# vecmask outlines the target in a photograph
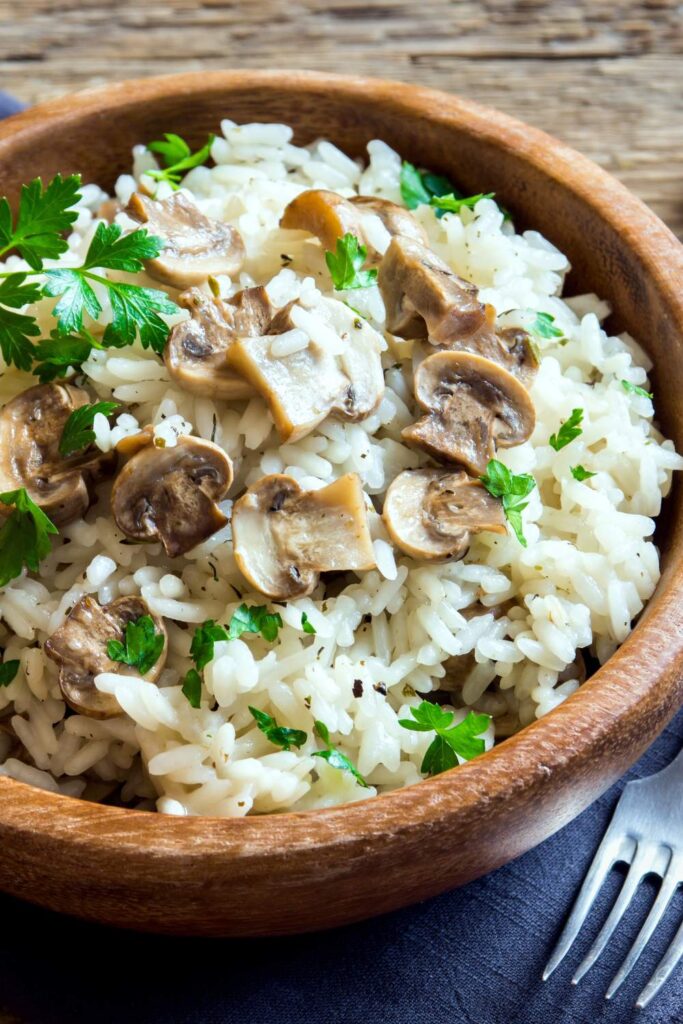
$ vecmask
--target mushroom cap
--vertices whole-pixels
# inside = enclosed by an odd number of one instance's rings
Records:
[[[361,195],[350,198],[349,202],[363,213],[369,213],[377,215],[391,236],[401,235],[415,240],[424,245],[428,245],[428,237],[426,231],[411,212],[404,207],[385,199],[375,196]]]
[[[230,225],[207,218],[184,192],[178,191],[160,202],[138,193],[133,194],[125,211],[131,218],[147,227],[152,235],[162,237],[166,246],[159,256],[146,262],[146,268],[150,276],[163,283],[178,288],[186,288],[203,283],[211,276],[232,275],[238,271],[244,262],[245,252],[243,241],[238,231]]]
[[[457,276],[447,264],[430,249],[415,238],[398,235],[392,239],[379,267],[378,283],[386,309],[386,326],[391,333],[408,338],[428,338],[437,344],[446,343],[471,335],[485,323],[485,306],[478,300],[478,287]]]
[[[66,703],[75,711],[97,719],[103,719],[122,714],[122,709],[113,695],[100,692],[94,685],[94,677],[104,671],[133,676],[138,674],[133,667],[111,660],[107,653],[107,641],[124,639],[126,624],[149,614],[154,622],[155,632],[163,634],[166,643],[158,659],[143,678],[153,683],[159,677],[166,661],[168,643],[163,619],[151,612],[143,598],[136,596],[121,597],[102,606],[89,594],[78,601],[62,625],[46,641],[44,645],[45,654],[59,665],[59,685]]]
[[[505,518],[500,500],[493,497],[478,481],[465,472],[426,468],[402,471],[392,482],[385,497],[383,519],[392,540],[402,551],[414,558],[438,561],[463,557],[469,547],[472,534],[484,531],[506,534]]]
[[[419,365],[415,373],[414,388],[417,401],[429,413],[401,432],[404,439],[424,449],[441,461],[462,463],[474,475],[483,475],[497,447],[511,447],[522,443],[529,438],[535,426],[535,410],[528,392],[520,380],[491,360],[466,352],[449,350],[433,353]]]
[[[112,488],[111,507],[113,516],[118,526],[127,537],[139,541],[161,541],[167,554],[172,557],[184,554],[223,527],[228,520],[216,503],[225,496],[233,480],[232,464],[226,453],[217,445],[199,438],[181,436],[176,445],[161,448],[149,443],[135,452],[119,473]]]
[[[252,485],[234,505],[232,520],[234,555],[240,571],[256,590],[275,600],[286,600],[312,593],[323,571],[367,570],[376,564],[367,521],[367,512],[361,483],[357,474],[346,474],[327,486],[316,491],[303,491],[294,478],[283,474],[273,474],[262,478]]]
[[[349,200],[331,191],[323,189],[311,189],[301,193],[287,205],[280,220],[280,227],[286,229],[303,230],[317,236],[326,250],[335,251],[336,241],[349,232],[363,242],[362,218]]]
[[[52,520],[57,526],[64,525],[80,517],[89,507],[92,486],[114,470],[117,459],[115,452],[104,453],[92,445],[67,457],[59,453],[59,444],[66,421],[74,410],[90,403],[90,395],[84,390],[68,383],[52,382],[34,386],[13,397],[0,411],[0,494],[24,487],[30,497]],[[12,509],[2,505],[0,515],[9,515]]]
[[[368,322],[336,299],[322,298],[305,313],[315,318],[310,329],[313,336],[307,347],[283,356],[273,356],[271,347],[279,335],[295,328],[297,303],[291,302],[277,313],[263,337],[236,338],[225,355],[228,365],[243,376],[266,400],[282,442],[295,441],[307,435],[331,413],[350,420],[360,420],[371,414],[380,402],[384,392],[384,381],[380,354],[384,347],[384,341]],[[339,354],[333,354],[322,339],[332,332],[344,347]],[[316,329],[320,332],[321,343],[315,340]]]
[[[225,361],[226,352],[236,337],[260,335],[265,332],[271,317],[271,305],[264,287],[254,287],[242,291],[226,302],[207,294],[199,288],[193,288],[179,295],[178,303],[191,312],[191,318],[175,325],[170,332],[164,352],[164,360],[171,376],[184,390],[210,398],[228,401],[251,397],[255,392],[248,382],[229,368]]]
[[[495,325],[496,315],[494,307],[488,303],[485,308],[486,319],[484,325],[473,334],[435,347],[470,352],[492,360],[516,376],[528,387],[531,383],[538,369],[538,357],[531,337],[524,329],[515,327],[496,329]]]

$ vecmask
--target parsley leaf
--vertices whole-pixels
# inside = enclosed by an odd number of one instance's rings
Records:
[[[164,140],[159,140],[149,143],[146,148],[150,151],[160,155],[165,165],[164,169],[154,169],[145,172],[156,181],[167,181],[173,189],[177,189],[185,172],[206,162],[211,154],[211,148],[215,139],[215,135],[209,134],[206,144],[194,153],[186,141],[174,133],[164,133]]]
[[[644,397],[652,400],[653,394],[647,391],[643,388],[632,383],[626,380],[621,380],[622,386],[627,393],[631,393],[641,397]]]
[[[249,607],[245,604],[241,604],[232,615],[229,625],[227,640],[238,639],[244,633],[252,633],[256,634],[260,632],[264,639],[270,642],[274,641],[277,637],[279,629],[283,624],[282,619],[279,613],[268,613],[266,606],[253,606]]]
[[[563,337],[564,333],[561,329],[553,326],[555,319],[551,314],[544,312],[536,312],[536,316],[534,321],[529,328],[530,332],[541,338],[548,339]]]
[[[160,237],[149,234],[146,228],[138,229],[126,235],[122,235],[122,228],[117,224],[100,222],[90,244],[81,270],[89,270],[103,268],[121,270],[134,273],[143,269],[145,260],[154,258],[159,255],[165,243]]]
[[[16,224],[14,224],[9,203],[6,197],[0,198],[0,256],[15,248],[34,271],[42,269],[44,259],[58,258],[69,247],[62,235],[78,216],[72,208],[78,200],[81,181],[79,175],[71,175],[64,178],[58,173],[44,189],[41,178],[35,178],[28,184],[22,185]]]
[[[20,663],[19,660],[11,660],[0,664],[0,687],[5,687],[9,686],[16,676],[19,668]]]
[[[44,512],[33,502],[24,488],[0,494],[0,503],[15,507],[9,516],[5,518],[0,527],[0,586],[4,586],[11,580],[19,576],[24,566],[33,571],[37,571],[41,560],[51,552],[50,534],[58,534],[57,528]]]
[[[432,197],[451,194],[455,197],[460,195],[447,178],[427,171],[421,171],[407,161],[403,161],[400,174],[400,188],[402,200],[408,209],[413,209],[422,204],[430,204]]]
[[[190,649],[190,655],[199,671],[203,670],[214,657],[214,646],[215,642],[229,639],[228,633],[224,627],[218,624],[213,620],[207,620],[195,629]]]
[[[421,771],[432,776],[459,765],[458,756],[467,762],[485,751],[485,741],[479,737],[487,729],[491,719],[487,714],[478,715],[471,712],[458,725],[453,725],[454,714],[443,710],[440,706],[423,700],[419,706],[409,708],[413,719],[400,719],[398,724],[409,730],[421,732],[435,732],[436,736],[426,751],[421,766]]]
[[[95,433],[92,427],[95,416],[99,413],[108,416],[119,407],[119,403],[102,401],[92,404],[88,404],[75,409],[69,416],[65,423],[59,443],[58,449],[61,455],[68,456],[74,452],[86,447],[95,440]]]
[[[154,621],[150,615],[144,615],[133,621],[129,621],[126,625],[123,643],[117,639],[110,639],[107,643],[107,655],[112,660],[126,664],[137,669],[144,676],[158,660],[164,647],[165,639],[163,633],[156,633]]]
[[[481,199],[494,199],[495,193],[478,194],[467,197],[457,196],[452,192],[441,196],[432,196],[430,200],[430,205],[444,212],[450,212],[459,213],[462,208],[466,208],[473,209]]]
[[[194,669],[190,669],[186,674],[182,688],[182,692],[192,707],[198,709],[201,705],[202,679],[198,672]]]
[[[67,375],[69,369],[79,370],[82,364],[89,356],[92,349],[103,347],[92,334],[84,329],[80,333],[63,335],[55,328],[50,334],[50,338],[39,342],[34,346],[33,355],[37,364],[32,371],[42,384]]]
[[[571,473],[574,479],[580,482],[582,482],[595,476],[597,473],[586,470],[582,465],[578,465],[570,468]]]
[[[302,612],[301,619],[301,627],[304,633],[315,635],[317,631],[309,621],[306,612]]]
[[[557,433],[553,433],[549,439],[549,444],[555,451],[559,451],[583,433],[581,425],[583,418],[583,409],[579,408],[574,408],[569,418],[562,423]]]
[[[316,720],[314,724],[314,731],[320,738],[326,746],[325,750],[315,752],[312,756],[322,758],[332,767],[340,770],[349,772],[363,788],[369,788],[368,784],[349,758],[336,749],[331,743],[328,728],[320,721]]]
[[[376,269],[362,270],[367,254],[367,247],[360,244],[357,238],[351,233],[346,233],[341,239],[337,239],[336,246],[336,253],[327,251],[324,256],[331,276],[335,290],[348,290],[368,287],[375,283],[378,273]]]
[[[493,459],[488,462],[486,474],[480,478],[487,490],[494,496],[502,499],[503,511],[519,542],[522,546],[527,547],[527,542],[523,532],[522,513],[529,503],[523,500],[528,496],[535,486],[535,481],[532,475],[526,474],[513,475],[505,465],[497,460]]]
[[[249,710],[259,729],[271,743],[287,751],[293,746],[299,748],[307,741],[307,733],[301,730],[280,726],[275,718],[262,710],[249,706]]]

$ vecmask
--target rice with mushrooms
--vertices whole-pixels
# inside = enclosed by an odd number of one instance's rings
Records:
[[[459,722],[471,708],[493,717],[484,737],[488,746],[550,711],[572,694],[584,679],[584,658],[602,663],[626,637],[659,578],[658,552],[650,537],[672,474],[683,462],[653,424],[653,402],[621,382],[647,388],[648,357],[631,336],[609,337],[601,327],[609,306],[593,294],[560,299],[568,262],[562,254],[534,230],[519,235],[494,200],[483,197],[473,208],[438,218],[427,204],[412,211],[434,252],[496,308],[499,328],[530,328],[538,310],[550,314],[563,337],[536,338],[542,357],[530,390],[537,418],[531,439],[496,455],[514,474],[532,474],[536,482],[523,515],[525,548],[511,530],[473,534],[465,557],[436,564],[409,558],[394,546],[379,514],[386,489],[402,471],[431,464],[426,452],[406,444],[400,432],[416,419],[410,343],[394,339],[382,346],[385,392],[375,412],[355,422],[328,416],[302,439],[281,443],[262,397],[223,401],[179,388],[161,359],[138,345],[93,351],[82,367],[85,387],[124,406],[113,419],[95,417],[96,446],[104,453],[151,423],[156,444],[172,449],[184,435],[217,443],[233,461],[236,476],[228,498],[219,502],[227,524],[184,555],[170,558],[159,543],[132,544],[109,515],[111,482],[98,485],[98,498],[83,517],[62,527],[38,573],[14,579],[0,594],[4,660],[20,659],[19,674],[0,694],[0,773],[49,790],[98,800],[119,790],[123,803],[173,814],[229,815],[332,806],[421,780],[420,764],[432,736],[398,725],[427,694],[452,707]],[[288,126],[224,122],[211,150],[215,166],[193,168],[182,186],[206,216],[232,224],[244,241],[247,259],[239,273],[217,278],[223,297],[260,284],[276,309],[296,299],[313,311],[318,294],[345,300],[384,337],[385,310],[378,286],[334,293],[320,247],[301,231],[278,227],[285,206],[306,188],[378,196],[400,204],[400,157],[380,140],[368,144],[368,165],[352,160],[328,141],[295,147]],[[250,590],[235,561],[229,521],[233,502],[247,486],[273,473],[285,473],[312,493],[349,473],[357,473],[374,506],[368,517],[375,567],[321,581],[311,595],[269,605],[283,623],[275,642],[250,633],[217,642],[204,674],[201,707],[192,707],[181,687],[189,668],[193,628],[209,619],[227,624],[240,604],[263,606],[264,595]],[[167,659],[157,682],[134,673],[106,672],[95,677],[99,693],[113,697],[124,713],[101,720],[68,710],[43,645],[86,594],[103,604],[135,595],[166,623]],[[84,188],[62,266],[77,265],[92,237],[105,193],[91,184]],[[301,747],[278,750],[256,726],[250,705],[307,734]],[[124,205],[141,183],[153,192],[154,155],[139,145],[132,174],[118,178],[115,197]],[[320,758],[312,724],[319,720],[368,783]],[[295,353],[319,325],[311,312],[280,337],[277,357]],[[583,410],[582,433],[557,452],[548,441],[577,407]],[[36,381],[12,368],[0,375],[0,399],[4,403]],[[365,238],[378,253],[386,250],[390,237],[379,217],[364,219]],[[579,480],[570,471],[579,465],[595,476]],[[26,265],[14,255],[5,264],[17,271]],[[169,184],[159,184],[156,199],[172,194]],[[126,229],[135,225],[121,212],[116,218]]]

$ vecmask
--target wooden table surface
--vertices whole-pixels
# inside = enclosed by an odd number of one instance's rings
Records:
[[[615,173],[683,237],[683,26],[679,0],[397,0],[200,0],[116,0],[0,0],[0,87],[32,102],[105,81],[184,70],[247,67],[292,67],[381,75],[445,89],[490,104],[557,135]]]

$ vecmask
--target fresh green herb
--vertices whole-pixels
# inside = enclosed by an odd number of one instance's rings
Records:
[[[302,612],[301,621],[301,625],[303,632],[308,634],[315,635],[316,631],[312,624],[310,623],[306,612]]]
[[[436,735],[426,752],[421,765],[421,771],[432,776],[459,765],[458,757],[467,762],[485,751],[485,742],[480,736],[488,727],[491,720],[487,714],[476,715],[472,711],[458,725],[453,725],[454,714],[443,710],[440,706],[423,700],[419,706],[409,708],[413,719],[402,719],[398,721],[401,726],[412,731],[425,732],[435,731]]]
[[[597,473],[586,470],[582,465],[578,465],[570,469],[573,478],[578,481],[582,482],[595,476]]]
[[[280,726],[275,718],[262,710],[249,706],[249,710],[259,729],[271,743],[287,751],[293,746],[299,748],[307,741],[307,733],[301,730]]]
[[[487,490],[494,496],[502,499],[503,511],[518,540],[526,548],[527,542],[523,532],[522,513],[529,503],[525,499],[535,487],[534,477],[527,474],[513,475],[507,467],[497,460],[491,459],[488,464],[486,474],[480,478]]]
[[[218,624],[213,620],[206,620],[203,624],[196,628],[190,647],[190,655],[199,671],[202,671],[205,667],[214,657],[214,646],[216,642],[229,640],[228,633],[224,627]]]
[[[352,233],[348,233],[336,241],[336,253],[325,252],[325,260],[331,276],[335,290],[349,290],[369,287],[376,282],[378,272],[375,268],[366,270],[361,269],[367,256],[367,247],[358,243],[358,239]]]
[[[481,199],[490,199],[494,198],[495,193],[479,194],[467,197],[456,196],[453,192],[440,196],[432,196],[430,200],[430,205],[444,212],[450,212],[459,213],[462,208],[466,208],[473,209]]]
[[[89,356],[92,349],[104,347],[86,328],[77,334],[62,335],[57,329],[52,329],[49,339],[42,340],[35,345],[32,357],[37,361],[32,373],[43,383],[66,376],[70,369],[76,371],[80,370],[81,365]]]
[[[546,339],[558,338],[563,337],[564,333],[561,329],[553,326],[555,319],[551,314],[544,312],[536,312],[535,320],[529,328],[530,332],[541,338]]]
[[[632,383],[626,380],[621,380],[622,386],[626,392],[650,399],[653,399],[653,394],[647,391],[643,388]]]
[[[21,370],[30,370],[34,355],[34,347],[31,339],[40,335],[40,330],[34,317],[14,311],[18,308],[36,301],[41,297],[41,286],[36,282],[25,283],[27,275],[23,273],[13,273],[0,282],[0,350],[7,365],[15,364]]]
[[[202,679],[198,672],[194,669],[189,669],[185,676],[182,688],[182,692],[192,707],[196,709],[201,707]]]
[[[80,197],[80,175],[71,175],[64,178],[58,173],[44,189],[40,177],[22,186],[16,223],[14,223],[9,203],[6,197],[0,198],[0,256],[15,249],[34,271],[42,270],[44,259],[55,259],[68,250],[68,245],[63,236],[78,215],[73,208]]]
[[[316,720],[314,724],[314,731],[324,743],[326,748],[325,750],[315,752],[312,756],[321,758],[327,762],[331,767],[350,773],[362,787],[369,788],[368,784],[349,758],[336,749],[331,743],[328,728],[320,721]]]
[[[228,640],[237,639],[244,633],[260,633],[266,641],[272,642],[277,638],[278,632],[283,624],[282,619],[279,613],[268,613],[266,606],[253,606],[249,607],[245,604],[241,604],[233,614],[228,627]]]
[[[67,456],[86,447],[95,440],[95,433],[92,427],[95,416],[101,412],[106,418],[119,407],[119,403],[103,401],[82,406],[72,412],[65,423],[58,448],[61,455]]]
[[[5,518],[0,527],[0,586],[4,586],[11,580],[19,576],[24,566],[33,571],[37,571],[40,561],[50,553],[51,548],[50,535],[59,533],[57,528],[44,512],[32,501],[25,489],[20,489],[0,494],[0,502],[7,506],[15,506],[9,516]]]
[[[429,205],[432,197],[450,194],[461,197],[448,178],[425,171],[421,171],[407,161],[403,161],[400,176],[400,189],[402,199],[407,208],[412,210],[423,204]]]
[[[215,136],[210,134],[205,145],[194,153],[186,141],[176,134],[166,132],[163,140],[154,141],[148,144],[147,149],[161,156],[165,165],[164,169],[156,169],[145,172],[153,179],[160,182],[164,181],[169,183],[173,189],[177,189],[185,172],[204,163],[209,159]]]
[[[19,668],[20,663],[19,660],[11,660],[0,664],[0,687],[5,687],[9,686],[16,676]]]
[[[583,433],[581,425],[583,418],[583,409],[579,408],[575,408],[568,419],[562,423],[557,433],[550,436],[549,440],[549,444],[555,451],[559,451]]]
[[[129,621],[126,625],[123,643],[117,639],[110,639],[107,643],[107,654],[111,660],[123,663],[137,669],[144,676],[158,660],[164,647],[165,639],[163,633],[156,633],[154,621],[150,615],[144,615],[133,621]]]

